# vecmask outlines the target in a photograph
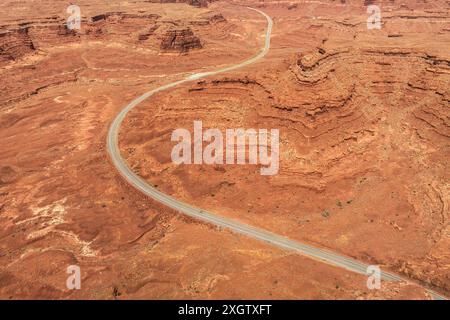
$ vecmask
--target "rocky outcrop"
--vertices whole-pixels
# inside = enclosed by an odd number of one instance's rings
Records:
[[[19,29],[5,32],[0,34],[0,62],[15,60],[21,57],[25,54],[33,52],[35,48],[33,43],[29,36],[28,28]]]
[[[167,30],[163,37],[161,42],[160,49],[163,52],[167,52],[186,53],[193,49],[201,49],[202,45],[200,39],[194,35],[193,31],[189,28],[182,28],[178,29],[173,29]]]
[[[188,0],[187,2],[189,5],[197,7],[202,8],[208,7],[208,1],[206,0]]]
[[[153,13],[130,13],[118,11],[109,11],[81,18],[81,30],[71,30],[67,27],[65,18],[56,15],[42,18],[25,20],[20,22],[0,26],[0,65],[6,64],[38,50],[46,51],[47,46],[64,45],[91,39],[99,39],[130,42],[146,42],[146,47],[150,46],[155,50],[160,50],[164,52],[187,53],[189,50],[202,48],[202,43],[189,27],[197,30],[204,27],[215,27],[224,30],[222,24],[227,22],[222,14],[208,11],[196,16],[196,18],[189,21],[172,21],[161,19],[160,15]],[[197,4],[204,7],[203,0]],[[154,35],[152,42],[146,41]],[[197,1],[193,0],[191,4],[195,5]]]
[[[53,16],[37,19],[32,19],[24,21],[19,24],[12,24],[0,26],[0,66],[19,59],[40,49],[44,50],[48,46],[68,44],[72,42],[78,42],[82,40],[103,38],[108,40],[114,38],[114,39],[128,42],[133,41],[137,38],[140,41],[145,41],[158,30],[162,24],[171,24],[171,22],[158,23],[160,16],[156,14],[146,13],[106,12],[82,19],[82,28],[79,30],[72,30],[67,27],[65,19]],[[187,40],[183,40],[183,32],[180,33],[181,38],[177,37],[177,40],[181,47],[184,47],[183,51],[199,46],[199,42],[193,37],[189,37],[189,33],[187,30],[186,35]],[[210,18],[215,21],[220,21],[219,16]],[[159,43],[155,43],[155,49],[158,49]]]
[[[206,21],[208,21],[209,24],[217,24],[222,23],[227,21],[222,14],[218,13],[211,13],[204,16]]]

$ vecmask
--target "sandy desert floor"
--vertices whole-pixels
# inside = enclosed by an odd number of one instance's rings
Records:
[[[421,284],[450,295],[449,161],[450,7],[446,1],[382,1],[382,30],[366,30],[367,11],[362,1],[218,1],[201,8],[182,3],[161,3],[78,0],[83,15],[81,31],[73,32],[65,27],[67,1],[16,1],[5,0],[1,5],[0,27],[0,299],[52,298],[87,299],[264,298],[285,299],[429,299]],[[315,261],[185,217],[140,195],[123,181],[108,159],[105,140],[109,125],[119,111],[134,98],[151,89],[192,74],[240,62],[257,53],[264,43],[265,18],[241,6],[248,5],[263,10],[274,19],[271,51],[262,61],[237,71],[185,85],[156,95],[133,110],[123,125],[120,138],[123,153],[134,170],[162,190],[193,205],[385,268],[411,279],[415,283],[383,283],[381,290],[367,290],[366,277]],[[202,120],[206,128],[280,128],[280,172],[274,176],[260,176],[258,166],[201,165],[177,166],[171,162],[171,132],[178,128],[192,128],[193,120]],[[79,265],[82,273],[82,290],[66,289],[68,265]],[[173,29],[181,33],[179,42],[170,41]]]

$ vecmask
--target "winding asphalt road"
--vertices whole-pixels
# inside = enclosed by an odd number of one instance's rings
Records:
[[[216,75],[238,69],[254,63],[264,57],[268,52],[270,48],[270,39],[272,31],[273,23],[272,19],[265,13],[259,10],[248,7],[248,9],[253,10],[264,16],[267,20],[267,25],[264,48],[255,56],[238,64],[213,71],[193,74],[183,79],[160,87],[150,91],[137,98],[127,105],[117,116],[110,127],[107,138],[107,149],[112,162],[124,179],[131,185],[142,193],[167,206],[188,216],[225,228],[252,238],[266,242],[280,248],[297,252],[316,260],[354,272],[365,275],[369,265],[330,251],[310,246],[253,226],[231,219],[223,217],[189,205],[161,192],[147,182],[132,171],[121,156],[118,141],[119,130],[122,123],[129,111],[154,94],[177,86],[181,84]],[[408,281],[392,273],[382,271],[381,276],[382,280],[389,281]],[[437,293],[427,289],[434,299],[446,299]]]

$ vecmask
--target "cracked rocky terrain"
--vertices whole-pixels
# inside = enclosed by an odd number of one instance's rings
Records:
[[[312,299],[430,299],[419,284],[425,284],[445,294],[450,294],[449,159],[450,10],[448,1],[372,1],[382,6],[382,29],[367,30],[365,1],[234,1],[165,3],[78,0],[82,15],[81,30],[70,30],[65,26],[67,1],[4,1],[0,15],[0,299],[52,298],[87,299],[235,298]],[[249,5],[263,10],[274,19],[271,50],[263,60],[239,70],[187,84],[156,95],[130,112],[121,130],[120,145],[124,156],[134,170],[158,188],[190,204],[394,271],[411,279],[413,283],[383,283],[381,290],[367,290],[366,278],[190,219],[159,205],[130,188],[114,169],[106,154],[106,132],[115,115],[134,98],[149,90],[184,77],[193,72],[204,72],[240,62],[258,53],[264,42],[265,18],[238,5]],[[261,176],[258,165],[174,165],[171,160],[171,132],[179,127],[192,130],[193,120],[202,120],[204,128],[276,128],[280,130],[280,171],[276,176]],[[83,289],[72,291],[66,288],[67,266],[81,266]]]

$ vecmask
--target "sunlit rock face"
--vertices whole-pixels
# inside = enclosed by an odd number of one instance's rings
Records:
[[[184,28],[180,29],[175,29],[167,30],[165,34],[163,35],[160,47],[161,51],[166,52],[174,52],[185,53],[193,49],[201,49],[202,45],[200,39],[196,37],[190,28]]]

